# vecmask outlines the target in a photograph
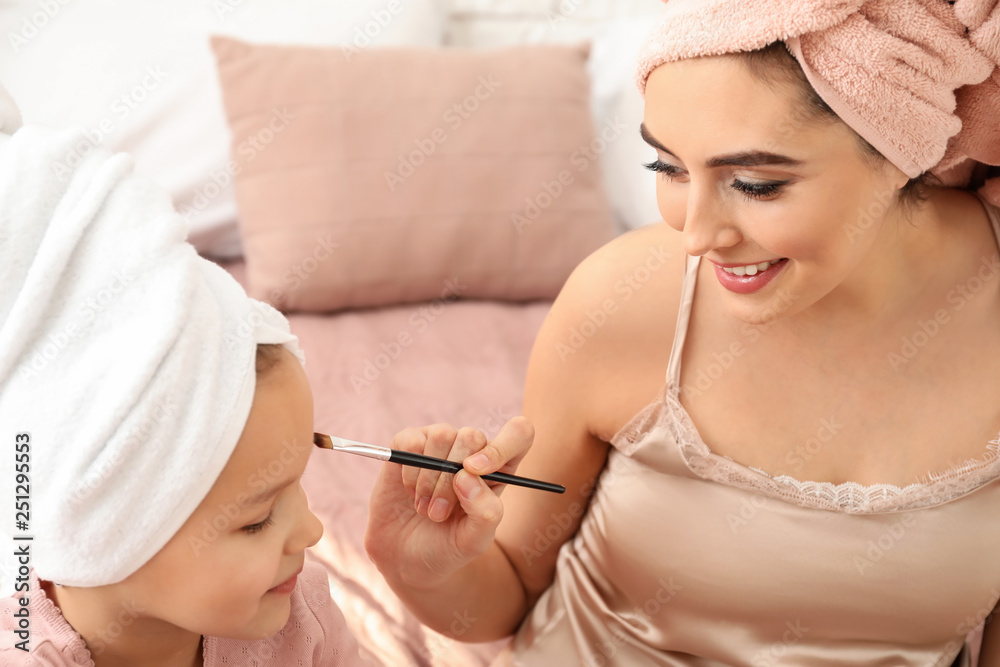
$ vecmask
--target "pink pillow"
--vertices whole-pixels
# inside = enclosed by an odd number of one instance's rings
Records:
[[[522,300],[554,298],[573,268],[587,255],[613,237],[616,229],[602,186],[597,158],[606,145],[596,136],[590,112],[586,46],[533,46],[491,51],[448,49],[352,49],[259,45],[214,36],[213,43],[232,139],[232,155],[249,294],[285,310],[330,310],[459,297]]]

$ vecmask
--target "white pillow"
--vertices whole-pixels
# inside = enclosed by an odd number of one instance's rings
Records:
[[[208,34],[223,34],[254,42],[319,45],[345,44],[345,58],[369,46],[441,46],[446,18],[446,0],[171,0],[40,0],[36,2],[0,3],[0,25],[7,26],[4,48],[7,53],[0,61],[0,80],[20,107],[25,123],[57,127],[83,126],[92,140],[79,148],[84,153],[97,144],[132,153],[137,171],[151,176],[173,196],[174,203],[190,224],[189,240],[204,254],[225,258],[241,255],[232,175],[228,169],[230,140]]]
[[[662,221],[656,202],[656,174],[641,166],[655,159],[655,151],[642,140],[639,133],[644,111],[644,102],[634,82],[634,77],[640,48],[648,34],[656,26],[653,18],[630,18],[605,21],[594,37],[588,66],[591,76],[591,104],[598,136],[604,133],[610,138],[599,158],[605,187],[617,221],[627,229]],[[595,147],[602,148],[599,141]]]

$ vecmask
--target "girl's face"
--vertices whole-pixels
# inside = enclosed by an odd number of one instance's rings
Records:
[[[318,542],[324,528],[309,509],[300,481],[312,449],[313,418],[312,395],[302,366],[284,349],[281,361],[257,380],[255,396],[245,429],[228,463],[208,495],[177,534],[143,567],[118,585],[120,595],[142,611],[139,622],[155,619],[196,634],[245,639],[259,639],[279,631],[288,621],[294,578],[304,564],[304,549]]]
[[[883,269],[870,260],[892,244],[896,218],[895,195],[908,178],[889,163],[875,169],[863,158],[855,136],[844,123],[812,120],[803,110],[791,85],[769,85],[754,78],[738,57],[709,57],[664,64],[654,70],[647,81],[643,137],[657,152],[657,160],[649,166],[660,173],[657,183],[658,206],[665,221],[683,234],[684,251],[710,261],[723,302],[733,316],[744,322],[758,324],[799,312],[821,301],[830,306],[852,306],[875,297],[866,278]]]

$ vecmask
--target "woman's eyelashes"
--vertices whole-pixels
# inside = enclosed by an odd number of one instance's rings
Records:
[[[273,525],[273,511],[263,520],[257,523],[245,526],[241,529],[248,534],[254,534],[261,531],[268,526]]]
[[[767,182],[761,183],[742,181],[738,179],[734,179],[730,187],[749,198],[758,200],[771,198],[778,194],[782,186],[786,185],[790,181]],[[659,160],[655,160],[642,166],[660,174],[672,181],[685,173],[682,169]]]

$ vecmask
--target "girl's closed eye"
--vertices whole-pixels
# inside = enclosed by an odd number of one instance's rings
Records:
[[[265,519],[257,523],[245,526],[241,529],[248,534],[254,534],[260,532],[267,526],[273,525],[273,512],[270,512]]]
[[[749,198],[758,200],[771,198],[778,194],[782,187],[790,181],[762,182],[751,182],[734,179],[730,187]],[[642,166],[660,174],[669,180],[673,180],[686,173],[682,169],[659,160],[655,160]]]

